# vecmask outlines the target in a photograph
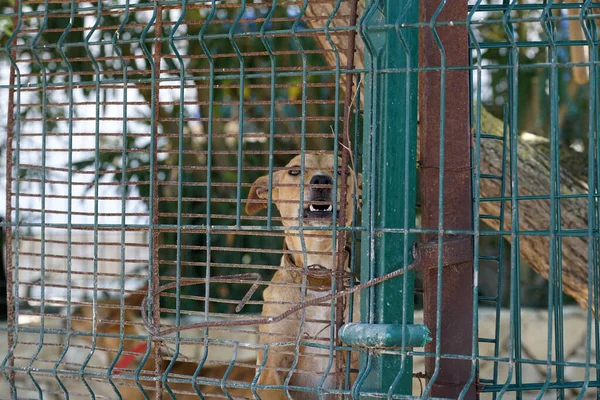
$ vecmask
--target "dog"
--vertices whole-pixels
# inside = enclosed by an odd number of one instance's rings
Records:
[[[268,176],[262,176],[252,184],[246,205],[247,214],[252,215],[268,206],[269,185],[272,185],[271,198],[280,213],[285,230],[284,253],[278,270],[263,293],[264,302],[262,312],[263,317],[274,317],[280,315],[299,303],[326,295],[331,289],[331,273],[327,278],[306,276],[306,290],[302,291],[303,269],[317,268],[332,271],[337,269],[339,251],[334,254],[332,230],[314,230],[304,233],[303,238],[298,234],[298,227],[302,215],[302,226],[315,227],[331,226],[334,212],[338,212],[342,201],[346,201],[345,226],[351,226],[354,209],[353,200],[361,194],[361,177],[349,168],[346,176],[347,182],[342,182],[342,170],[334,171],[334,155],[306,154],[304,158],[304,176],[303,207],[300,211],[302,166],[300,155],[293,158],[284,169],[273,173],[271,182]],[[263,353],[258,352],[257,361],[258,385],[274,385],[281,386],[289,379],[288,385],[311,388],[334,389],[336,385],[335,367],[331,360],[332,354],[329,349],[322,347],[329,345],[331,338],[331,308],[329,303],[305,308],[303,320],[301,311],[281,321],[259,326],[260,343],[268,347],[265,361]],[[290,393],[294,399],[316,399],[318,394],[295,390],[276,390],[258,389],[261,398],[269,400],[287,398]],[[275,343],[296,341],[298,336],[305,343],[320,344],[321,348],[301,345],[296,356],[294,344],[280,345]],[[338,176],[337,194],[332,189],[336,172]],[[353,320],[359,320],[358,307],[354,307]],[[345,199],[340,198],[343,184],[347,187]],[[357,366],[357,357],[353,353],[352,365]],[[346,305],[344,321],[348,321],[348,309]],[[338,156],[338,166],[342,162]],[[355,304],[359,304],[357,295]],[[344,257],[349,257],[346,250]],[[334,397],[330,393],[327,398]]]
[[[229,364],[211,364],[208,360],[197,375],[205,381],[210,381],[210,384],[199,384],[198,389],[205,398],[223,397],[229,395],[236,398],[253,398],[250,389],[229,386],[231,382],[250,384],[254,378],[255,370],[251,359],[248,366],[235,364],[228,372]],[[121,347],[120,332],[121,326],[120,322],[121,314],[119,299],[99,302],[96,308],[96,352],[100,357],[96,359],[103,365],[101,370],[105,375],[107,366],[112,364]],[[112,378],[119,391],[122,398],[129,400],[144,399],[143,393],[136,385],[134,379],[122,377],[125,374],[134,375],[148,349],[148,342],[144,339],[124,339],[121,353],[112,371]],[[77,334],[82,332],[91,333],[93,327],[92,322],[93,310],[92,306],[80,306],[72,313],[70,328],[72,332],[71,344],[80,361],[73,363],[74,357],[70,356],[70,364],[79,366],[91,348],[92,336]],[[125,298],[123,313],[123,330],[125,335],[142,335],[147,334],[143,328],[139,326],[139,312],[131,308],[132,303],[139,306],[144,295],[130,295]],[[155,382],[148,379],[155,376],[155,350],[152,345],[148,358],[142,367],[139,381],[150,398],[155,398]],[[181,356],[173,364],[169,372],[169,378],[191,379],[199,364]],[[169,386],[178,399],[190,400],[199,398],[191,383],[169,382]],[[171,362],[167,349],[163,349],[161,371],[165,371]],[[114,390],[105,384],[99,390],[106,396],[115,396]],[[163,388],[162,399],[172,399],[165,388]],[[221,387],[221,383],[225,375],[227,385],[225,392]]]

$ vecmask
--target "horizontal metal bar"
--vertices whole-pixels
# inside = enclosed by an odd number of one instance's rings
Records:
[[[340,328],[339,335],[340,339],[349,346],[354,347],[386,348],[417,347],[424,347],[431,339],[429,330],[425,325],[413,324],[379,324],[357,323],[349,323],[344,325]]]
[[[505,140],[504,136],[495,135],[483,133],[481,133],[477,136],[481,139],[492,140],[503,141]]]
[[[294,34],[300,37],[305,36],[313,36],[319,33],[325,35],[326,28],[304,28],[301,30],[294,31],[293,29],[281,30],[273,30],[265,31],[264,37],[292,37]],[[167,43],[172,39],[166,35],[161,37],[153,37],[145,38],[141,41],[138,39],[119,39],[115,41],[117,45],[130,44],[137,44],[141,42],[146,44],[163,43]],[[41,50],[58,49],[58,44],[45,44],[37,46],[25,45],[6,46],[0,49],[6,52],[13,50]],[[344,33],[358,30],[357,26],[333,26],[328,29],[333,33],[340,32]],[[261,32],[239,32],[235,34],[235,38],[252,38],[257,39],[261,38]],[[230,33],[222,33],[220,34],[204,34],[204,40],[230,39]],[[173,42],[198,40],[198,36],[187,35],[173,36]],[[88,41],[87,46],[104,46],[113,44],[113,40],[100,40],[96,41]],[[77,47],[82,47],[79,41],[74,43],[63,43],[62,48]],[[246,19],[246,23],[253,22]]]
[[[252,232],[269,231],[263,226],[254,226],[250,225],[240,228],[235,225],[212,225],[208,227],[202,224],[196,225],[189,225],[185,224],[180,226],[183,231],[190,232],[202,232],[208,229],[216,233],[223,232]],[[512,231],[498,230],[475,230],[443,229],[441,233],[445,235],[460,235],[501,236],[510,235]],[[174,232],[178,229],[177,225],[169,224],[126,224],[126,228],[130,231],[139,231],[144,232],[152,228],[158,231],[165,231]],[[412,228],[407,230],[402,228],[373,228],[377,232],[392,233],[406,235],[404,234],[437,233],[441,231],[435,229]],[[331,228],[326,227],[313,226],[304,225],[306,226],[273,226],[268,230],[277,231],[298,231],[302,230],[307,232],[314,231],[325,231]],[[588,237],[588,232],[584,229],[563,229],[555,234],[558,237]],[[548,236],[549,232],[546,230],[520,230],[516,233],[521,236]],[[98,224],[99,231],[120,231],[122,225],[116,224]],[[367,228],[359,226],[353,227],[336,227],[336,230],[341,231],[361,232],[366,230]],[[82,230],[86,231],[94,229],[93,224],[71,224],[73,230]],[[48,228],[67,229],[67,224],[59,223],[47,223],[43,225]],[[40,228],[42,225],[32,222],[21,222],[17,226],[33,228]],[[593,232],[592,237],[600,237],[600,232]],[[15,226],[15,223],[11,223],[10,226]]]
[[[480,219],[485,220],[500,220],[500,217],[498,216],[486,214],[480,214],[479,217]]]
[[[553,198],[557,200],[566,199],[587,199],[591,196],[594,199],[600,199],[600,194],[590,194],[580,193],[578,194],[556,194]],[[552,200],[550,195],[523,195],[516,198],[517,201]],[[494,197],[481,197],[480,202],[509,202],[514,199],[506,196],[496,196]],[[187,182],[184,186],[192,187],[193,186],[206,186],[206,183],[192,182]],[[118,200],[118,196],[100,196],[99,198],[103,200]],[[232,202],[236,201],[229,198],[215,198],[211,201]],[[231,187],[234,185],[223,183],[215,183],[214,187]],[[71,196],[75,199],[93,199],[93,196]],[[161,197],[161,201],[176,201],[176,197]],[[198,202],[206,199],[198,198],[186,198],[183,200]],[[480,218],[498,218],[500,217],[486,214],[480,214]],[[121,186],[124,184],[103,183],[98,186]],[[21,196],[28,196],[37,197],[40,195],[33,193],[20,193]],[[40,180],[34,179],[22,180],[22,181],[36,183],[40,182]],[[58,198],[64,198],[67,196],[57,195],[47,195],[47,197]],[[174,183],[167,181],[163,181],[159,185],[174,185]],[[127,199],[144,200],[148,200],[142,197],[130,197]],[[67,183],[64,181],[53,180],[54,184],[62,184]],[[247,219],[261,220],[261,217],[252,217],[248,216]],[[137,181],[133,181],[124,185],[141,184]],[[87,185],[83,182],[74,182],[75,185]],[[111,171],[107,173],[111,175],[121,171]],[[233,171],[233,168],[221,169],[224,171]],[[251,184],[242,184],[243,187],[249,187]],[[345,227],[336,227],[336,229],[349,229]],[[132,212],[127,215],[134,215]],[[48,167],[47,170],[52,168]]]
[[[509,8],[513,11],[540,11],[548,9],[550,10],[563,9],[580,9],[582,4],[573,2],[574,3],[555,3],[551,4],[535,3],[525,3],[511,4]],[[477,6],[471,5],[469,7],[469,12],[474,10],[483,12],[504,11],[508,10],[508,5],[506,4],[481,4]],[[590,2],[590,7],[596,7],[600,6],[600,2]]]
[[[31,91],[39,88],[47,90],[51,90],[56,89],[60,90],[64,89],[64,84],[56,82],[48,82],[44,84],[27,82],[23,84],[6,84],[0,85],[0,88],[15,88],[19,89],[23,92]],[[226,81],[230,81],[239,79],[239,71],[235,74],[236,69],[232,68],[230,73],[220,74],[214,74],[212,77],[203,75],[186,76],[185,80],[191,82]],[[148,84],[150,86],[155,82],[168,82],[179,83],[179,78],[171,76],[166,77],[148,78],[128,78],[128,82],[132,85]],[[316,70],[306,70],[307,76],[335,76],[337,71],[326,69],[318,69]],[[118,88],[122,88],[122,79],[103,79],[99,86],[104,89],[113,85]],[[293,77],[302,77],[303,71],[279,71],[275,73],[276,78]],[[272,76],[271,72],[248,72],[245,79],[254,79],[269,78]],[[73,85],[75,89],[88,88],[95,88],[96,84],[93,82],[81,82]],[[340,74],[350,74],[365,73],[364,69],[340,69]],[[172,87],[161,86],[161,89],[180,88],[179,84]],[[149,75],[151,71],[142,71],[137,74]],[[60,73],[56,76],[68,76]],[[80,75],[91,75],[88,73],[81,73]],[[333,88],[336,84],[330,84]],[[191,88],[196,86],[188,85]],[[266,84],[262,87],[268,87]],[[308,87],[312,87],[309,83]]]
[[[547,195],[534,195],[518,196],[516,199],[519,201],[544,200],[549,200],[554,199],[558,200],[563,199],[587,199],[590,197],[598,199],[600,195],[596,194],[574,193],[576,194],[558,194],[558,193],[553,196]],[[493,197],[482,197],[481,200],[483,202],[505,202],[512,201],[512,198],[507,196],[497,196]]]
[[[107,381],[108,377],[117,377],[128,380],[138,380],[142,382],[154,382],[163,380],[163,376],[142,375],[138,378],[133,374],[129,373],[115,374],[110,375],[88,371],[58,370],[43,368],[36,368],[32,370],[36,375],[43,374],[50,376],[62,376],[81,377],[98,381],[103,382]],[[174,377],[169,375],[166,380],[170,383],[182,383],[213,386],[221,386],[221,380],[206,378],[199,376],[195,379]],[[302,386],[287,385],[285,387],[293,391],[337,395],[347,395],[351,394],[351,390],[327,389],[316,387],[314,388]],[[225,381],[225,387],[229,388],[262,389],[283,389],[283,385],[261,385],[239,381]],[[391,395],[391,399],[418,399],[419,397],[404,395]],[[367,394],[371,397],[376,397],[387,398],[387,394],[365,392],[361,391],[360,394]],[[24,367],[6,367],[6,370],[19,371],[29,371]],[[430,398],[433,400],[446,400],[448,399]]]
[[[482,179],[488,179],[501,180],[505,178],[499,175],[489,174],[481,174],[480,177]]]
[[[435,67],[417,68],[409,70],[402,68],[381,69],[377,73],[384,74],[394,74],[412,72],[432,71],[487,70],[509,70],[515,67],[507,65],[489,65]],[[573,62],[541,63],[519,64],[519,70],[525,70],[545,68],[593,67],[600,66],[600,61],[592,61],[588,62]],[[4,89],[17,88],[22,92],[37,91],[41,89],[52,90],[62,89],[62,84],[51,82],[45,84],[28,82],[27,84],[1,84],[0,88]],[[128,79],[131,84],[149,84],[153,82],[177,82],[181,79],[174,77],[158,77],[160,78]],[[121,88],[122,80],[118,79],[103,79],[100,85],[101,88]],[[307,76],[319,76],[336,75],[336,70],[323,70],[307,70]],[[221,75],[217,74],[213,75],[212,79],[231,81],[239,77],[239,73],[233,73]],[[290,71],[276,72],[276,77],[294,77],[303,76],[302,72]],[[246,78],[251,79],[270,78],[272,73],[247,73]],[[340,74],[362,74],[369,71],[363,69],[340,69]],[[210,77],[203,75],[186,76],[186,81],[210,81]],[[94,88],[97,84],[81,82],[74,85],[75,88]],[[173,85],[172,87],[161,86],[165,89],[176,89],[180,87]],[[149,74],[149,71],[143,71],[138,74]],[[67,74],[58,74],[58,76],[67,76]],[[90,75],[87,73],[82,73],[78,75]],[[331,83],[331,87],[336,85]]]
[[[546,390],[565,389],[581,389],[586,382],[588,388],[596,388],[600,387],[600,381],[589,380],[589,383],[584,381],[574,381],[552,382],[548,385],[546,382],[538,383],[523,383],[519,385],[513,384],[506,385],[498,384],[485,386],[480,390],[483,392],[498,392],[504,389],[510,392],[523,391],[538,391],[545,387]]]
[[[152,11],[153,5],[143,3],[114,4],[104,5],[102,14],[107,15],[121,14],[128,10],[135,12],[140,11]],[[386,27],[399,28],[432,27],[466,25],[467,21],[432,21],[416,23],[390,24],[381,24]],[[21,17],[25,19],[38,18],[46,15],[50,18],[65,17],[69,15],[70,9],[59,9],[40,11],[36,10],[21,12]],[[477,6],[469,5],[469,11],[480,12],[501,12],[507,9],[507,5],[484,4]],[[540,11],[548,8],[546,5],[531,3],[533,4],[518,4],[513,6],[513,11]],[[97,8],[93,6],[82,6],[78,4],[73,11],[80,14],[97,15]],[[190,9],[212,9],[204,0],[190,0],[186,6]],[[576,3],[560,3],[551,5],[549,9],[558,10],[579,9],[580,5]],[[167,0],[160,3],[164,10],[172,9],[180,9],[182,3],[178,0]],[[569,16],[555,16],[549,15],[546,20],[551,21],[576,18]],[[241,8],[241,5],[234,4],[218,5],[220,9],[230,9]],[[19,17],[19,13],[14,12],[2,13],[1,18],[14,18]],[[510,20],[516,22],[531,22],[531,18],[515,17]],[[290,6],[303,4],[299,1],[290,1],[285,4]],[[243,22],[261,22],[263,19],[247,19]],[[599,7],[598,2],[590,2],[589,8]],[[469,22],[473,25],[483,23],[478,20]],[[489,21],[495,23],[503,23],[503,21],[490,19]],[[366,28],[373,31],[379,27],[370,26]],[[174,25],[173,21],[165,22],[164,25]],[[285,20],[295,20],[291,17]],[[329,27],[332,32],[335,27]]]
[[[491,261],[500,261],[500,257],[496,256],[492,256],[480,255],[479,258],[480,260]]]

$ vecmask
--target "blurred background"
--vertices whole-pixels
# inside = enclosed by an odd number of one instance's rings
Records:
[[[107,297],[118,295],[118,281],[109,278],[120,270],[120,245],[123,239],[120,232],[99,232],[97,255],[92,255],[93,232],[75,229],[70,239],[59,225],[68,223],[69,209],[73,224],[108,224],[133,226],[150,223],[151,146],[158,148],[156,186],[159,199],[153,214],[156,223],[167,226],[177,225],[177,196],[179,129],[184,129],[184,166],[182,177],[182,225],[235,225],[239,208],[237,179],[249,184],[266,172],[270,144],[278,151],[272,163],[282,167],[301,146],[299,132],[306,132],[306,150],[333,150],[335,115],[343,115],[343,102],[336,102],[335,74],[307,73],[304,110],[302,103],[303,75],[297,71],[304,61],[311,72],[331,69],[313,37],[276,36],[267,40],[245,33],[296,28],[300,33],[309,26],[297,18],[301,9],[296,5],[249,4],[242,12],[238,7],[220,8],[212,15],[210,7],[190,10],[175,35],[186,39],[173,42],[184,57],[186,75],[183,111],[178,81],[161,81],[158,113],[152,116],[151,64],[137,40],[153,15],[148,11],[102,15],[102,27],[92,32],[96,7],[90,3],[88,16],[77,16],[69,27],[70,3],[49,3],[49,11],[64,18],[48,18],[42,36],[35,38],[41,20],[28,19],[20,29],[19,70],[22,87],[45,85],[49,90],[23,89],[20,99],[20,221],[21,278],[20,295],[31,300],[24,306],[38,308],[40,269],[40,230],[33,225],[46,221],[46,299],[64,298],[66,242],[71,241],[74,276],[82,289],[73,291],[72,296],[89,296],[94,256],[100,260],[95,268],[107,277],[100,281],[100,293]],[[208,238],[206,233],[189,231],[183,232],[180,253],[183,277],[200,278],[205,276],[207,240],[212,248],[211,265],[227,267],[227,273],[255,271],[256,266],[278,266],[282,239],[215,231]],[[532,47],[519,50],[519,130],[548,138],[549,105],[547,54],[546,47]],[[586,152],[589,84],[585,68],[559,68],[559,118],[561,145]],[[482,104],[501,121],[508,98],[508,69],[492,67],[506,63],[509,55],[505,48],[491,46],[481,51],[482,64],[490,67],[482,72],[480,83],[473,75],[473,94],[480,90]],[[128,229],[125,239],[127,245],[127,286],[133,288],[143,286],[150,251],[148,233]],[[8,80],[11,63],[6,52],[0,52],[0,185],[5,191]],[[547,307],[547,282],[522,263],[521,305],[531,307]],[[501,12],[478,12],[474,19],[483,21],[474,28],[480,43],[506,42]],[[233,300],[209,303],[213,312],[231,312],[247,290],[246,284],[211,284],[210,297]],[[538,10],[514,12],[516,36],[535,42],[546,38]],[[177,230],[163,231],[158,235],[161,278],[173,277],[177,255]],[[162,42],[161,78],[178,78],[181,65],[167,40]],[[480,295],[493,295],[497,289],[497,264],[481,261]],[[197,309],[206,286],[200,284],[183,288],[182,309]],[[7,44],[15,28],[12,18],[0,19],[0,48]],[[163,14],[164,30],[172,30],[182,13],[167,8]],[[565,19],[556,26],[561,41],[579,34]],[[80,43],[104,40],[110,42],[122,22],[119,45],[85,46]],[[357,117],[351,127],[353,145],[361,142],[361,117]],[[207,185],[208,131],[212,132],[211,187]],[[482,239],[482,254],[498,247],[498,238]],[[158,119],[159,140],[152,144],[148,135],[154,118]],[[102,115],[99,151],[95,151],[96,114]],[[72,96],[63,91],[68,78],[64,71],[74,73]],[[572,49],[557,48],[561,62],[573,59]],[[0,0],[0,12],[11,13],[14,0]],[[130,82],[126,91],[118,83],[126,65]],[[69,166],[72,163],[72,203],[67,205]],[[241,224],[267,223],[264,217],[241,218]],[[280,72],[273,88],[270,73],[273,60]],[[43,3],[23,6],[26,11],[42,11]],[[98,193],[94,185],[96,161],[100,164]],[[509,266],[510,244],[504,243],[503,256]],[[509,304],[508,285],[503,285],[503,305]],[[209,79],[211,67],[206,51],[212,55],[215,81]],[[5,214],[7,197],[0,195],[0,213]],[[242,312],[259,312],[259,305],[249,304]],[[63,47],[40,48],[44,43],[63,43]],[[47,305],[48,312],[62,308],[60,302]],[[254,72],[241,88],[240,75]],[[50,169],[36,167],[42,155]],[[211,35],[202,48],[198,36]],[[245,54],[242,73],[237,53]],[[165,307],[173,307],[173,298],[164,298]],[[227,39],[235,24],[236,41]],[[208,99],[210,84],[214,84],[213,99]],[[185,126],[179,126],[180,112],[184,114]],[[242,161],[236,155],[241,147],[245,153]],[[508,282],[509,268],[504,268],[504,282]],[[242,187],[241,198],[245,198],[248,185]],[[210,218],[205,199],[210,195]],[[264,280],[269,279],[269,271],[261,271]],[[416,293],[416,303],[419,308],[422,296]],[[28,50],[36,39],[37,51]],[[125,167],[126,175],[113,172]],[[45,193],[45,204],[41,204],[40,194]],[[106,84],[95,86],[98,77]],[[483,0],[481,4],[502,3]],[[240,111],[245,116],[240,127]],[[479,54],[473,49],[474,63]],[[203,22],[212,19],[205,30]],[[157,34],[150,29],[147,38]],[[126,96],[128,107],[121,106]],[[48,138],[43,144],[41,132]],[[72,131],[72,143],[66,137]]]

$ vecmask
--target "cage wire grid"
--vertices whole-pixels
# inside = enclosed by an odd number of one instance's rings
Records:
[[[275,392],[294,397],[475,398],[596,397],[599,384],[597,246],[598,134],[598,2],[588,1],[471,1],[464,5],[435,1],[347,1],[231,2],[181,1],[97,3],[42,1],[17,1],[13,10],[1,3],[0,26],[8,27],[0,38],[4,71],[0,88],[7,93],[7,210],[8,348],[1,367],[11,397],[186,398],[267,397]],[[310,256],[335,259],[327,290],[320,292],[329,306],[323,320],[307,320],[309,272],[297,283],[284,283],[302,294],[298,302],[280,299],[280,305],[299,311],[283,320],[323,327],[314,337],[302,333],[265,342],[268,333],[258,331],[264,291],[275,271],[291,268],[280,263],[285,237],[298,238],[300,250],[286,252],[306,266]],[[277,173],[298,172],[298,184],[277,187],[277,191],[299,191],[299,210],[306,210],[310,189],[330,189],[343,200],[353,188],[343,182],[351,169],[362,174],[362,197],[333,204],[331,226],[313,226],[301,212],[288,226],[275,207]],[[528,289],[520,280],[527,268],[549,278],[544,286],[546,325],[538,335],[546,354],[527,353],[522,298]],[[392,346],[361,346],[368,338],[345,337],[354,344],[341,343],[338,332],[359,308],[362,324],[392,324]],[[566,349],[573,328],[565,323],[563,290],[586,309],[583,352]],[[247,215],[244,210],[253,181],[266,174],[269,184],[263,214]],[[306,179],[319,170],[306,162],[314,154],[332,154],[331,183],[313,185]],[[448,167],[464,147],[455,146],[455,127],[466,120],[472,128],[472,147],[460,161],[468,169]],[[465,331],[448,325],[447,294],[454,290],[471,306],[462,310]],[[568,149],[569,117],[581,120],[584,153]],[[416,83],[436,84],[438,105],[432,108]],[[473,282],[463,287],[447,283],[459,265]],[[306,246],[316,235],[332,242],[321,255]],[[294,360],[287,366],[267,366],[268,356],[279,352]],[[262,385],[259,375],[283,371],[283,383]],[[452,193],[468,192],[473,207],[452,203]],[[450,41],[461,36],[469,46],[463,60]],[[333,296],[361,284],[360,306],[352,296]],[[529,128],[546,137],[530,143],[519,133]],[[300,369],[310,358],[329,373]],[[468,185],[456,189],[453,172],[468,178]],[[424,322],[435,339],[422,347]],[[460,373],[455,384],[443,381],[454,367]],[[420,157],[417,165],[417,110],[420,116]],[[432,133],[438,135],[437,148],[424,147]],[[529,91],[536,93],[537,109],[527,104]],[[314,377],[311,385],[298,384],[298,377]],[[346,247],[352,276],[344,273]],[[441,57],[428,66],[422,54]],[[448,351],[458,341],[467,351]],[[415,312],[413,302],[424,303],[424,312]],[[543,83],[530,83],[537,70]],[[491,316],[491,326],[483,326],[483,315]],[[298,154],[297,166],[283,167]],[[440,396],[451,385],[455,396]]]

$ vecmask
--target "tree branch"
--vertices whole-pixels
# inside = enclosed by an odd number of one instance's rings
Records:
[[[518,196],[528,196],[545,195],[546,199],[519,201],[519,232],[530,231],[548,231],[550,227],[550,201],[549,197],[551,181],[550,176],[550,145],[541,138],[534,143],[527,139],[531,136],[521,136],[518,143]],[[586,237],[574,235],[556,235],[556,254],[562,254],[561,265],[556,259],[556,265],[562,268],[562,290],[576,300],[581,307],[587,308],[589,304],[588,293],[589,276],[588,269],[588,241]],[[587,194],[587,158],[570,149],[561,149],[560,160],[560,193]],[[549,233],[539,235],[519,235],[521,255],[532,267],[538,273],[547,279],[549,275],[550,239]],[[562,232],[570,230],[586,231],[588,224],[588,198],[557,199],[560,209],[557,225]],[[512,225],[510,207],[510,201],[487,201],[486,199],[501,196],[501,181],[492,179],[480,179],[480,213],[499,216],[502,205],[505,207],[503,231],[510,231]],[[480,173],[502,175],[503,155],[503,141],[490,139],[481,139]],[[326,20],[311,17],[329,16],[334,10],[334,5],[319,3],[308,6],[306,13],[311,28],[324,28]],[[481,133],[499,136],[503,136],[503,123],[482,107],[481,122]],[[330,26],[348,26],[350,1],[343,1]],[[345,53],[347,34],[331,35],[331,39],[338,51],[341,66],[347,65]],[[316,39],[322,48],[329,50],[324,56],[328,64],[335,68],[335,54],[325,35],[317,35]],[[357,35],[355,58],[356,69],[364,68],[364,44]],[[485,223],[495,229],[499,228],[499,222],[486,220]],[[365,10],[363,2],[358,3],[358,16],[363,15]],[[510,182],[510,176],[505,176],[506,182]],[[507,234],[506,239],[510,241],[511,237]],[[342,91],[346,85],[341,84]]]

